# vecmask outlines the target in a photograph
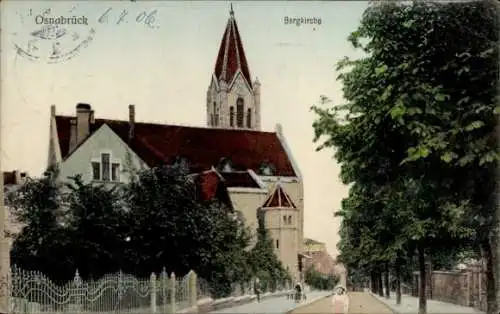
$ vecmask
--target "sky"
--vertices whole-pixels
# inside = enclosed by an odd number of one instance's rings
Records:
[[[229,15],[230,3],[225,1],[133,1],[12,1],[2,1],[1,20],[1,170],[6,171],[17,169],[28,172],[32,176],[39,176],[46,167],[48,150],[50,105],[56,105],[57,114],[74,115],[76,102],[90,103],[97,118],[128,120],[128,104],[136,104],[136,121],[195,126],[206,126],[206,92],[213,72],[220,43]],[[288,143],[304,177],[305,201],[305,236],[326,243],[329,252],[336,256],[340,220],[332,216],[349,190],[339,181],[339,166],[334,159],[332,150],[315,152],[312,124],[315,117],[309,109],[323,94],[338,104],[342,102],[341,82],[336,81],[335,63],[344,57],[358,55],[347,41],[348,34],[355,30],[368,3],[360,1],[282,2],[267,2],[233,1],[233,7],[253,81],[257,76],[261,84],[261,118],[263,131],[274,131],[277,123],[281,123]],[[54,17],[80,17],[81,25],[65,25],[67,33],[57,48],[62,52],[78,48],[72,57],[49,62],[52,45],[40,45],[34,53],[40,58],[31,60],[23,51],[28,51],[29,34],[41,28],[39,16]],[[321,24],[285,24],[285,17],[321,18]]]

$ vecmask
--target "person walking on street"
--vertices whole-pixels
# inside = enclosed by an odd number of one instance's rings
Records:
[[[260,293],[261,291],[260,282],[259,278],[256,278],[254,282],[254,293],[256,294],[257,298],[257,302],[260,302]]]

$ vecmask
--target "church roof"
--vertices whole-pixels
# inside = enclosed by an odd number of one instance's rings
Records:
[[[221,43],[219,50],[215,67],[215,74],[218,80],[223,80],[227,83],[231,82],[231,81],[240,69],[250,87],[252,86],[251,77],[242,42],[231,5],[230,15]]]
[[[204,201],[209,200],[217,199],[221,202],[225,204],[232,210],[234,209],[232,205],[225,181],[221,176],[215,169],[210,169],[212,170],[204,171],[199,173],[193,174],[194,181],[196,185],[199,198]]]
[[[289,196],[288,195],[284,190],[281,184],[278,182],[275,187],[273,192],[272,192],[268,198],[264,203],[263,208],[296,208],[296,207]]]
[[[260,186],[248,171],[233,171],[229,172],[222,172],[220,173],[226,182],[227,187],[236,187],[257,188],[257,189],[261,188]]]
[[[230,159],[232,170],[241,171],[251,169],[258,174],[263,162],[273,164],[275,176],[296,176],[289,158],[277,134],[273,132],[267,132],[232,129],[218,129],[147,123],[135,122],[134,127],[134,137],[129,142],[129,121],[96,119],[90,126],[90,135],[104,124],[108,125],[139,157],[151,167],[174,162],[176,158],[182,157],[189,163],[192,172],[201,172],[219,164],[222,158]],[[71,120],[76,118],[69,116],[56,116],[56,122],[60,148],[63,161],[70,155],[69,148],[71,129]]]

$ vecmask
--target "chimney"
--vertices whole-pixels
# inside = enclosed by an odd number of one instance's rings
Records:
[[[91,110],[90,113],[89,121],[90,125],[93,125],[95,123],[94,110]]]
[[[76,135],[77,145],[83,141],[90,133],[90,124],[91,108],[90,104],[80,103],[76,105],[76,128],[77,130]]]
[[[76,118],[71,118],[70,123],[70,135],[69,148],[69,152],[73,151],[74,148],[78,145],[77,138],[77,122]]]
[[[56,115],[56,107],[55,105],[51,105],[51,117],[55,117]]]
[[[132,140],[134,136],[135,122],[135,105],[131,105],[133,104],[129,105],[129,141],[131,141]]]

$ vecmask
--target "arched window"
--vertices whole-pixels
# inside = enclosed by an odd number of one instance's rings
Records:
[[[237,100],[236,105],[236,122],[238,127],[243,127],[244,119],[244,102],[243,98],[239,97]]]
[[[230,126],[233,127],[234,125],[234,106],[231,106],[230,109]]]
[[[219,116],[218,112],[217,108],[218,110],[216,102],[213,102],[213,125],[216,126],[218,125]]]
[[[247,127],[247,128],[251,128],[252,114],[252,110],[249,108],[247,111],[246,121]]]

